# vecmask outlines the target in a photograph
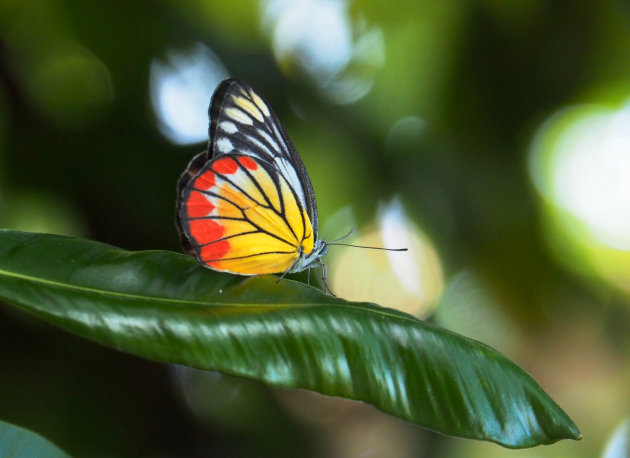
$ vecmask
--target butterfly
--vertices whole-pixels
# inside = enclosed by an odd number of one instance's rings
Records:
[[[316,202],[312,184],[302,161],[287,134],[267,102],[249,85],[236,79],[230,78],[221,82],[212,96],[209,111],[210,120],[208,149],[193,158],[179,179],[176,221],[184,251],[194,256],[201,264],[214,270],[242,275],[251,275],[300,272],[318,263],[324,268],[321,258],[327,251],[327,244],[318,237],[318,218]]]

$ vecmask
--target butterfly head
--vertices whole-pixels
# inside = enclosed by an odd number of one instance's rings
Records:
[[[328,245],[324,241],[320,239],[316,239],[312,250],[307,254],[300,250],[299,256],[297,260],[293,266],[289,269],[288,273],[293,273],[302,271],[310,267],[314,264],[320,262],[319,260],[327,253],[328,249]]]

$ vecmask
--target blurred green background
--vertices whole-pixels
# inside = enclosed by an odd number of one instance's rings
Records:
[[[226,0],[156,1],[0,0],[0,226],[85,237],[133,250],[162,249],[180,251],[174,223],[175,183],[189,161],[207,142],[207,106],[216,84],[229,75],[252,84],[273,106],[307,165],[319,203],[321,236],[330,241],[354,227],[359,230],[348,242],[412,248],[405,257],[332,246],[327,264],[333,289],[338,295],[398,307],[494,347],[524,367],[579,425],[585,439],[516,452],[491,444],[444,437],[398,421],[364,405],[302,392],[275,390],[247,381],[142,360],[74,337],[6,306],[0,307],[0,419],[35,430],[76,456],[206,456],[571,457],[616,456],[614,446],[630,434],[630,320],[630,6],[627,2],[460,1]]]

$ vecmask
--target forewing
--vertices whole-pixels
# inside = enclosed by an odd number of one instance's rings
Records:
[[[318,219],[316,203],[312,185],[303,163],[287,134],[267,102],[247,84],[235,79],[226,79],[218,87],[213,96],[210,107],[210,134],[209,157],[216,158],[225,154],[239,153],[260,159],[274,165],[295,191],[301,205],[306,210],[317,238]]]
[[[270,164],[258,158],[237,154],[224,154],[206,163],[182,186],[178,203],[178,225],[183,244],[202,263],[214,269],[245,275],[286,272],[302,253],[309,253],[313,250],[314,236],[310,221],[296,194],[286,179]]]

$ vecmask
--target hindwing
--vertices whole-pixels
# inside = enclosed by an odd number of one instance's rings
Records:
[[[295,264],[299,256],[307,255],[312,252],[315,240],[312,225],[297,195],[285,177],[271,164],[259,158],[241,154],[223,154],[200,167],[193,176],[182,185],[178,213],[179,226],[188,251],[202,263],[215,269],[245,275],[285,272]],[[191,163],[192,168],[198,164],[196,157]]]

